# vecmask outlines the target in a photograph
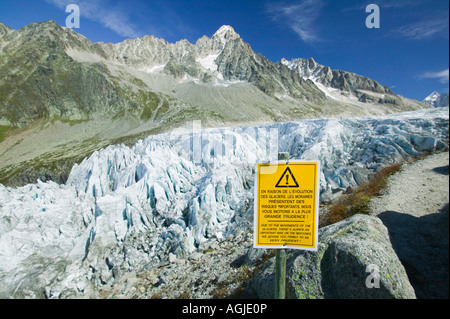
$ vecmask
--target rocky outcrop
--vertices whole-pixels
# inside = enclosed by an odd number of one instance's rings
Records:
[[[387,230],[379,218],[364,215],[356,215],[341,222],[326,227],[320,230],[319,239],[319,248],[317,252],[301,251],[288,251],[286,283],[286,293],[288,298],[313,299],[319,298],[334,299],[359,299],[363,298],[402,299],[416,298],[415,292],[410,283],[404,268],[392,247]],[[255,293],[261,298],[273,298],[274,270],[275,258],[273,258],[255,278],[252,284]]]

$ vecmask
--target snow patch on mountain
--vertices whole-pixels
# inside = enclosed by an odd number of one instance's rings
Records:
[[[241,128],[199,129],[198,123],[191,129],[185,129],[148,137],[131,147],[123,145],[110,146],[94,153],[78,165],[74,166],[65,185],[39,182],[17,188],[0,187],[0,282],[0,297],[23,296],[31,291],[37,296],[44,291],[47,297],[63,297],[72,294],[82,295],[86,292],[113,283],[125,273],[160,264],[168,259],[169,253],[181,257],[193,253],[206,242],[225,237],[241,229],[252,229],[254,185],[256,163],[276,160],[277,152],[289,152],[291,160],[317,160],[321,162],[320,182],[321,200],[326,201],[340,193],[363,182],[378,169],[406,158],[437,150],[448,149],[449,123],[448,107],[374,118],[309,120]]]
[[[435,91],[433,92],[428,96],[424,99],[424,102],[430,102],[434,104],[434,102],[438,100],[440,98],[440,94],[437,92]]]
[[[367,103],[400,103],[400,97],[396,96],[390,89],[366,77],[353,73],[340,70],[333,70],[329,67],[319,64],[312,58],[306,59],[299,58],[289,61],[283,58],[280,62],[290,69],[299,73],[302,78],[306,80],[311,80],[327,97],[340,102],[361,106]]]
[[[435,91],[432,93],[424,99],[423,103],[424,103],[432,107],[448,107],[449,105],[449,95],[450,94],[446,93],[441,94]]]
[[[143,67],[140,71],[153,74],[153,73],[160,74],[163,70],[166,65],[167,64],[162,64],[160,65],[154,65],[150,67]]]
[[[106,60],[98,55],[98,54],[86,51],[81,51],[68,47],[65,51],[68,56],[69,56],[73,59],[79,62],[86,63],[92,63],[105,62]]]
[[[198,58],[196,61],[201,64],[204,68],[210,71],[217,71],[218,66],[217,65],[215,62],[215,59],[220,55],[218,54],[209,54],[209,55],[203,58]]]
[[[304,80],[310,80],[329,98],[333,100],[344,102],[349,102],[349,99],[341,95],[341,90],[329,87],[320,82],[320,75],[321,69],[317,63],[311,58],[309,60],[299,59],[294,59],[290,61],[283,58],[281,61],[282,64],[286,65],[289,69],[298,71]],[[306,63],[310,60],[311,67]],[[358,100],[354,98],[355,102]]]

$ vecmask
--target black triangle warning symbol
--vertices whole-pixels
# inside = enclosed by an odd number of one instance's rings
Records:
[[[299,187],[299,186],[294,176],[289,167],[287,167],[275,187]]]

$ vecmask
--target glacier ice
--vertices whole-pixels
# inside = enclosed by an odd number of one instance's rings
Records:
[[[426,110],[380,117],[351,119],[322,119],[244,127],[201,129],[196,122],[193,130],[184,129],[148,137],[131,147],[117,144],[95,152],[72,169],[66,184],[60,185],[53,182],[39,182],[16,188],[0,187],[0,297],[6,297],[29,291],[45,293],[46,297],[66,297],[69,290],[82,293],[94,287],[112,283],[125,272],[143,268],[167,260],[170,252],[179,257],[193,252],[207,241],[228,236],[239,228],[251,228],[253,213],[253,189],[256,163],[276,160],[277,152],[290,152],[290,160],[319,160],[321,164],[320,184],[321,200],[326,202],[332,195],[363,182],[379,168],[425,152],[447,149],[449,135],[448,108]]]

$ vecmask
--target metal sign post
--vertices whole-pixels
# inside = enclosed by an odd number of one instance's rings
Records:
[[[276,252],[275,275],[275,280],[274,299],[285,299],[285,294],[286,288],[285,290],[286,274],[286,249],[278,249]],[[278,153],[278,160],[286,160],[286,164],[288,164],[289,158],[289,153]],[[283,177],[282,175],[279,182],[281,182]],[[286,175],[286,179],[288,179],[288,175]]]
[[[286,250],[284,249],[280,249],[276,252],[275,275],[275,293],[274,298],[277,299],[285,299],[285,293],[286,271]]]
[[[320,170],[318,162],[305,161],[301,162],[289,162],[289,153],[280,153],[278,163],[258,164],[255,186],[254,248],[272,248],[277,249],[276,257],[275,282],[275,299],[285,299],[286,257],[286,248],[317,251],[319,203],[319,174]]]

